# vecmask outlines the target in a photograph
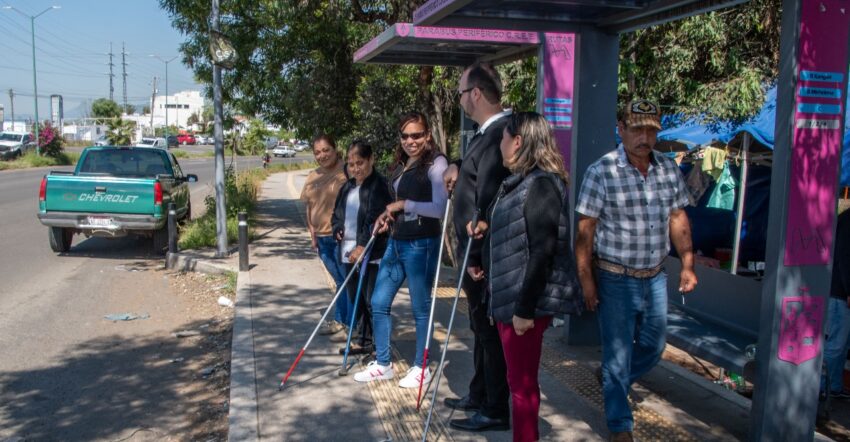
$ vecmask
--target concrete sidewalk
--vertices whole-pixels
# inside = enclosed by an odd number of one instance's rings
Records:
[[[338,354],[339,344],[330,343],[326,337],[317,335],[282,392],[277,390],[280,381],[313,330],[332,297],[331,283],[318,258],[310,249],[309,238],[303,222],[303,207],[297,199],[307,171],[274,174],[264,183],[254,227],[258,236],[251,244],[251,271],[239,273],[231,371],[230,440],[312,440],[381,441],[420,440],[429,401],[425,401],[421,411],[415,410],[416,391],[399,389],[396,380],[359,384],[350,376],[362,366],[357,359],[348,376],[338,377],[342,357]],[[644,400],[636,406],[636,437],[642,440],[731,440],[747,438],[749,401],[672,364],[662,363],[634,388]],[[605,440],[608,436],[602,409],[601,391],[592,372],[599,360],[598,348],[572,348],[563,343],[561,327],[547,331],[540,380],[543,397],[540,413],[542,441]],[[449,429],[448,420],[464,414],[443,407],[442,398],[464,396],[472,371],[472,337],[467,320],[465,300],[461,296],[429,440],[511,441],[511,432],[466,433]],[[403,290],[393,306],[396,371],[404,374],[414,353],[414,331],[408,295]],[[438,360],[449,316],[455,283],[450,269],[444,269],[438,296],[434,341],[430,353]],[[204,260],[184,260],[177,265],[189,268]]]

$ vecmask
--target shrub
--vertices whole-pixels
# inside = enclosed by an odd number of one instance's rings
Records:
[[[59,129],[53,127],[50,122],[45,122],[39,131],[38,143],[41,154],[50,157],[58,157],[63,151],[64,140],[61,135]]]

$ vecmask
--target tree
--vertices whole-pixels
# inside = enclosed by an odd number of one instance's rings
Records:
[[[250,121],[248,130],[241,143],[236,150],[237,155],[256,155],[265,150],[265,139],[271,135],[271,131],[267,130],[264,122],[258,119],[254,119]]]
[[[131,144],[133,138],[136,125],[134,121],[117,118],[118,119],[112,119],[107,122],[108,131],[106,135],[111,145],[120,146],[126,146]]]
[[[120,118],[121,114],[121,107],[114,101],[104,98],[100,98],[91,103],[91,113],[92,117],[105,120],[106,119]]]
[[[150,105],[146,105],[143,107],[142,114],[146,115],[151,113]]]
[[[129,104],[127,104],[124,109],[124,113],[128,115],[134,114],[136,112],[136,108],[135,105]]]
[[[419,0],[361,1],[284,0],[272,1],[231,0],[222,2],[222,30],[232,41],[238,55],[234,69],[223,74],[223,93],[225,102],[244,115],[262,115],[266,121],[293,129],[299,138],[308,138],[321,132],[340,138],[350,137],[363,121],[355,118],[360,80],[376,68],[352,63],[354,51],[391,23],[410,20],[413,10],[423,2]],[[211,83],[211,67],[207,51],[208,43],[206,20],[209,14],[209,2],[201,0],[160,0],[160,5],[170,13],[175,27],[188,37],[181,47],[185,61],[194,71],[199,80]],[[444,73],[431,67],[408,67],[416,86],[412,99],[402,104],[405,110],[420,110],[431,116],[435,134],[451,133],[442,126],[445,121],[456,125],[457,119],[436,115],[446,109],[456,112],[456,105],[440,98],[449,97],[453,88],[445,89],[443,80],[439,81],[440,90],[434,89],[435,75]],[[366,125],[383,124],[393,126],[397,115],[391,119]],[[442,148],[445,144],[445,137],[437,137]]]
[[[687,116],[702,116],[709,122],[719,120],[742,120],[752,115],[760,109],[768,85],[776,81],[778,73],[781,0],[752,0],[742,5],[692,17],[621,36],[619,96],[622,102],[639,97],[658,101],[662,106]]]
[[[195,112],[190,115],[187,119],[187,125],[194,125],[199,123],[200,119],[197,112]]]

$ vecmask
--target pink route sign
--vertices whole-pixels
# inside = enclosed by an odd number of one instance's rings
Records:
[[[571,161],[571,148],[573,121],[573,103],[575,54],[575,34],[569,33],[544,33],[543,61],[543,88],[539,105],[541,112],[553,128],[555,138],[564,158],[565,167],[569,172]]]
[[[842,139],[848,56],[848,39],[850,32],[850,3],[845,0],[803,0],[801,7],[800,37],[798,51],[798,82],[795,98],[790,177],[784,262],[785,266],[816,265],[828,264],[833,235],[833,226],[839,155]]]

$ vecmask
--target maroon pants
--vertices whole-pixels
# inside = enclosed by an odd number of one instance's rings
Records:
[[[497,323],[498,329],[502,344],[507,367],[507,379],[511,394],[513,437],[514,442],[536,441],[539,439],[538,418],[540,399],[538,375],[542,350],[543,333],[548,327],[552,320],[550,316],[535,319],[533,328],[529,330],[521,336],[516,335],[512,324]]]

